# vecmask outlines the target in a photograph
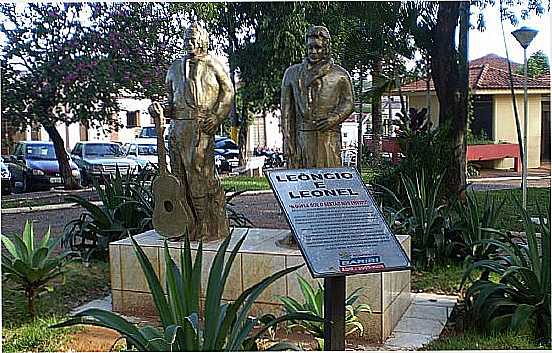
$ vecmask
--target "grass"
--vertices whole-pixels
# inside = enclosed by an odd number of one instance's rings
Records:
[[[52,316],[50,317],[38,318],[31,322],[24,323],[13,327],[3,327],[2,348],[4,352],[41,352],[64,351],[66,343],[70,341],[70,334],[77,332],[82,329],[77,327],[54,329],[48,327],[64,320],[62,317]]]
[[[438,350],[442,351],[457,350],[501,350],[524,349],[551,349],[551,345],[544,345],[536,343],[532,337],[515,332],[509,332],[490,334],[483,334],[473,331],[466,331],[460,336],[450,336],[437,339],[424,346],[421,350]]]
[[[232,177],[226,177],[221,179],[222,187],[227,191],[247,191],[266,190],[270,190],[270,186],[267,178],[263,177],[234,176]]]
[[[413,292],[427,292],[450,295],[456,295],[459,291],[459,286],[461,282],[463,271],[461,263],[453,263],[447,265],[437,266],[430,270],[426,271],[413,271],[411,277],[411,287]]]
[[[502,214],[499,218],[498,223],[495,228],[517,231],[523,231],[523,223],[517,207],[512,198],[516,198],[521,203],[522,197],[522,193],[520,189],[511,189],[509,190],[496,190],[488,191],[491,197],[507,198],[504,206],[502,209]],[[528,188],[527,201],[528,199],[527,206],[529,214],[534,217],[538,217],[539,209],[544,214],[546,211],[546,206],[550,204],[550,188]],[[486,192],[476,192],[476,198],[481,206],[484,202]]]
[[[95,261],[86,267],[80,262],[75,262],[68,264],[68,271],[63,278],[52,282],[52,290],[39,297],[37,304],[38,317],[32,322],[27,312],[25,295],[9,281],[2,281],[2,320],[3,336],[2,341],[3,351],[8,352],[35,351],[57,351],[61,350],[70,337],[70,333],[78,331],[78,328],[60,329],[48,329],[48,326],[64,319],[71,309],[88,301],[109,294],[109,264],[105,262]]]

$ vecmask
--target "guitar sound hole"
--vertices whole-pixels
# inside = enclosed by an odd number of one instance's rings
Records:
[[[173,208],[173,206],[172,202],[168,201],[165,201],[164,203],[164,207],[167,212],[172,212]]]

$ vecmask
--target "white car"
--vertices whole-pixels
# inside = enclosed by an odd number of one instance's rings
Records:
[[[138,139],[130,143],[126,143],[124,146],[125,155],[126,157],[135,161],[143,168],[148,164],[158,165],[158,154],[157,145],[156,141],[152,142],[148,137],[144,139]],[[167,152],[166,155],[167,165],[170,169],[170,160]],[[165,144],[166,150],[167,150],[166,142]]]

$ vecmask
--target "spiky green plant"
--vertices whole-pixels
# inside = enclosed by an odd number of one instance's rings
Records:
[[[58,243],[50,238],[50,228],[44,235],[41,240],[37,242],[34,234],[32,221],[27,220],[22,235],[17,234],[11,239],[1,234],[1,241],[8,253],[7,255],[2,255],[2,274],[6,279],[14,282],[23,290],[27,300],[27,308],[32,319],[36,316],[35,301],[38,295],[48,290],[47,284],[53,279],[61,276],[64,272],[64,265],[66,264],[69,253],[64,253],[54,256],[53,251]]]
[[[476,270],[488,271],[495,274],[501,279],[497,282],[486,279],[480,279],[471,285],[466,292],[466,302],[469,312],[481,327],[498,330],[511,329],[516,330],[526,327],[533,327],[538,338],[550,341],[551,300],[550,302],[551,291],[550,228],[543,214],[539,215],[540,223],[536,225],[525,210],[516,199],[517,207],[523,218],[527,245],[513,240],[512,233],[495,231],[501,237],[497,239],[482,240],[481,244],[491,244],[497,247],[497,253],[489,259],[476,261],[466,268],[463,282]],[[551,211],[547,208],[547,218]]]
[[[465,261],[472,261],[488,258],[489,254],[493,253],[496,248],[491,244],[484,244],[480,241],[487,239],[491,239],[495,237],[495,233],[488,231],[489,228],[495,228],[506,200],[506,198],[501,198],[491,197],[487,191],[483,205],[478,204],[474,191],[467,191],[464,202],[459,200],[453,204],[452,223],[452,230],[459,236],[459,241],[455,243],[459,255],[467,259]]]
[[[324,290],[318,282],[317,290],[301,276],[297,274],[297,280],[303,296],[303,303],[299,303],[296,299],[288,296],[279,296],[278,298],[284,306],[285,311],[289,314],[306,313],[319,317],[321,320],[324,316]],[[345,321],[345,336],[358,332],[361,337],[364,331],[364,327],[360,321],[358,315],[363,312],[371,313],[370,305],[364,304],[354,305],[360,296],[362,288],[358,288],[346,298],[345,303],[346,314]],[[308,332],[316,339],[320,349],[324,350],[324,324],[322,320],[318,321],[301,320],[296,319],[289,322],[288,328],[299,327]]]
[[[408,211],[409,215],[406,220],[408,233],[412,236],[412,243],[413,247],[412,252],[415,263],[421,267],[426,268],[440,262],[444,261],[448,255],[447,251],[450,247],[445,236],[445,224],[444,209],[446,205],[440,202],[439,197],[441,190],[441,185],[444,173],[427,181],[423,168],[420,174],[416,173],[415,182],[406,173],[401,176],[406,192],[409,204]]]
[[[310,320],[322,320],[317,317],[303,313],[290,314],[275,318],[268,316],[257,318],[248,316],[253,303],[266,288],[280,278],[302,266],[296,266],[279,271],[244,291],[233,303],[223,303],[222,295],[233,263],[246,235],[240,238],[226,261],[224,260],[231,238],[230,234],[220,245],[213,261],[209,274],[202,320],[199,316],[201,275],[203,253],[200,241],[193,264],[189,240],[186,236],[180,256],[182,270],[180,270],[170,255],[166,240],[164,245],[167,295],[168,300],[165,296],[160,282],[150,262],[141,248],[131,236],[136,254],[148,283],[161,323],[161,328],[149,326],[137,327],[118,315],[108,311],[97,309],[84,310],[65,322],[53,327],[62,327],[77,324],[87,324],[105,327],[116,330],[127,339],[127,342],[139,351],[233,351],[257,349],[256,342],[267,330],[281,322],[293,319]],[[261,323],[266,323],[253,333],[253,328]],[[198,325],[201,320],[203,325]]]
[[[86,261],[95,252],[106,254],[110,242],[121,239],[128,232],[134,235],[152,228],[153,198],[149,185],[140,177],[132,175],[130,171],[125,174],[121,174],[117,166],[116,172],[112,178],[106,180],[103,188],[97,179],[93,179],[94,187],[103,205],[99,206],[77,195],[70,195],[66,197],[66,201],[75,202],[86,210],[78,218],[71,221],[64,227],[63,245],[71,250],[78,251]]]

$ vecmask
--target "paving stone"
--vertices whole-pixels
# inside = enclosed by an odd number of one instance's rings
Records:
[[[440,306],[421,305],[411,304],[409,308],[404,315],[404,317],[424,319],[434,320],[444,324],[442,325],[446,324],[449,312],[449,308]]]
[[[414,350],[421,347],[426,344],[438,337],[431,335],[418,334],[412,333],[394,332],[386,341],[381,350]]]
[[[423,335],[427,335],[438,336],[444,327],[444,323],[435,320],[406,317],[403,316],[395,328],[393,332],[402,332],[419,334]]]
[[[428,293],[417,293],[412,295],[412,303],[419,305],[425,305],[447,307],[454,307],[458,300],[457,296],[451,296],[439,295]]]

